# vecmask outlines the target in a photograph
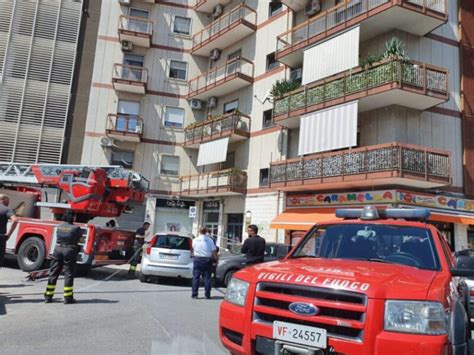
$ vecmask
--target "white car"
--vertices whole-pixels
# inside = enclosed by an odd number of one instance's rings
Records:
[[[170,233],[158,233],[151,239],[149,244],[145,245],[141,265],[141,270],[139,276],[140,282],[148,282],[151,277],[170,277],[192,279],[193,267],[193,261],[191,253],[192,247],[192,238]]]

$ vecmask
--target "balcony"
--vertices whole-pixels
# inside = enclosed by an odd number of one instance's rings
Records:
[[[225,64],[195,78],[189,81],[189,85],[188,98],[205,100],[212,96],[223,96],[241,89],[252,84],[254,75],[254,65],[251,61],[241,58],[239,59],[234,59],[227,62]]]
[[[247,178],[246,173],[235,169],[230,169],[190,176],[181,177],[180,192],[181,196],[197,197],[216,196],[225,196],[246,194]]]
[[[316,154],[295,159],[271,163],[270,170],[270,187],[280,190],[287,191],[316,190],[355,187],[369,187],[393,185],[428,188],[450,185],[451,181],[451,158],[449,152],[420,146],[391,143],[367,147],[320,154]]]
[[[399,105],[420,110],[425,110],[449,100],[448,81],[448,74],[447,70],[435,67],[427,64],[415,62],[402,62],[395,60],[386,60],[364,67],[358,67],[307,85],[280,98],[275,99],[273,113],[275,122],[290,128],[299,127],[299,116],[315,111],[359,99],[359,111],[363,112],[391,105]]]
[[[229,143],[237,142],[246,139],[250,138],[250,117],[239,113],[232,113],[208,120],[185,127],[185,138],[184,147],[198,149],[200,144],[210,141],[222,138],[229,137]]]
[[[216,6],[220,4],[222,5],[226,5],[232,1],[229,0],[194,0],[194,10],[197,11],[205,13],[211,13]]]
[[[107,122],[106,135],[112,138],[115,138],[122,141],[134,142],[136,143],[140,142],[143,136],[143,119],[141,116],[126,114],[109,114],[107,118]]]
[[[142,18],[136,17],[120,16],[119,21],[119,25],[118,32],[120,41],[129,41],[133,43],[133,45],[138,46],[150,48],[153,31],[153,24],[152,22]]]
[[[348,0],[343,3],[327,10],[282,34],[277,37],[277,44],[276,59],[291,67],[300,67],[303,61],[304,49],[339,32],[360,24],[362,42],[392,29],[398,29],[422,36],[432,31],[447,21],[447,0]]]
[[[114,89],[118,91],[145,95],[148,78],[148,74],[146,69],[142,67],[138,66],[125,65],[121,64],[114,64],[114,70],[112,80]]]
[[[233,9],[228,13],[220,17],[202,30],[193,36],[193,46],[191,52],[193,54],[205,56],[209,56],[212,49],[217,48],[226,48],[231,43],[235,43],[241,40],[257,30],[256,22],[257,16],[256,11],[244,4],[242,4]]]

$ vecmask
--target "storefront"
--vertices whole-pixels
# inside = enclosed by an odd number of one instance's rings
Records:
[[[212,236],[216,239],[219,234],[220,207],[220,201],[214,200],[208,201],[203,201],[203,224],[209,231]]]
[[[341,193],[318,193],[299,195],[286,195],[286,209],[272,221],[271,228],[285,229],[285,242],[294,244],[301,237],[302,233],[308,230],[316,223],[335,219],[335,209],[346,207],[361,207],[367,205],[375,205],[381,207],[403,207],[407,208],[422,207],[431,209],[431,216],[429,222],[435,224],[454,250],[458,250],[469,247],[469,241],[474,242],[474,232],[468,232],[469,225],[474,225],[474,201],[445,195],[435,195],[403,190],[384,190],[380,191],[351,192]],[[472,239],[468,241],[468,234],[473,235]]]
[[[190,218],[189,213],[189,208],[195,205],[195,201],[169,199],[161,198],[157,198],[156,201],[155,220],[154,229],[154,233],[167,232],[175,232],[184,235],[192,234],[193,222],[193,218]]]

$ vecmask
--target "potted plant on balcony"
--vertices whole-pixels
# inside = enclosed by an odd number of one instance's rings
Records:
[[[299,88],[301,85],[298,81],[283,79],[282,81],[278,80],[274,83],[270,92],[270,97],[273,99],[280,98],[286,94],[287,93],[295,90]]]

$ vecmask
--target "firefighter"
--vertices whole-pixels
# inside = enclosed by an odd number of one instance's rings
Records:
[[[73,286],[77,255],[79,250],[78,243],[82,235],[82,231],[80,227],[74,225],[75,216],[72,211],[67,211],[63,217],[64,223],[60,224],[57,229],[56,244],[53,254],[51,264],[49,270],[49,277],[46,291],[44,295],[46,303],[52,303],[57,280],[64,265],[64,304],[70,304],[77,303],[73,296]]]
[[[137,229],[134,242],[134,253],[131,260],[130,265],[128,273],[130,276],[134,276],[137,266],[141,261],[143,246],[145,242],[145,236],[150,226],[150,222],[144,222],[142,227]]]

